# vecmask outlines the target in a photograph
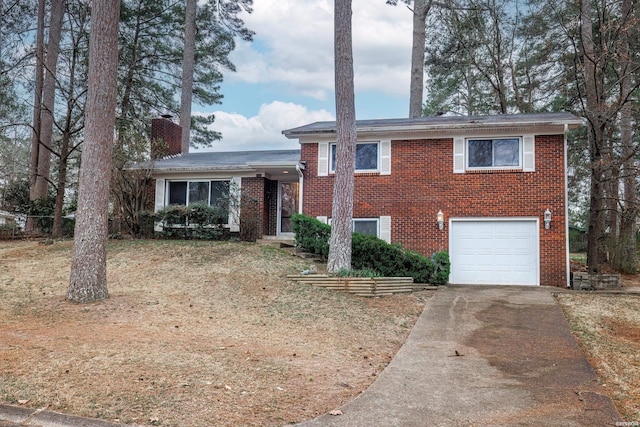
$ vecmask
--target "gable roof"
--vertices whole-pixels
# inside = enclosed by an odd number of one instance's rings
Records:
[[[567,112],[558,113],[520,114],[514,114],[479,116],[444,116],[409,118],[389,119],[356,120],[357,133],[398,133],[451,130],[466,130],[541,126],[562,127],[567,126],[571,129],[578,127],[583,123],[579,117]],[[289,139],[310,136],[329,136],[336,133],[336,121],[326,121],[313,123],[281,132]]]
[[[289,166],[294,167],[299,163],[300,157],[300,150],[265,150],[261,151],[215,152],[194,152],[151,161],[141,167],[149,167],[155,172],[195,171],[210,170],[251,170],[268,167]]]

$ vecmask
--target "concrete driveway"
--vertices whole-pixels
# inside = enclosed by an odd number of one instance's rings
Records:
[[[325,415],[299,425],[304,426],[575,426],[614,426],[622,420],[611,400],[599,385],[595,374],[571,333],[563,313],[551,294],[558,289],[539,287],[497,287],[452,286],[439,289],[428,303],[403,347],[371,387],[353,401],[339,409],[341,415]]]

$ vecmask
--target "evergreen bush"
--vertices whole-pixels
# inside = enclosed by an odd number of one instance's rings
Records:
[[[390,244],[374,236],[357,233],[352,234],[352,268],[357,271],[375,272],[378,276],[395,277],[412,277],[416,283],[429,283],[439,285],[447,284],[450,270],[449,258],[447,252],[437,252],[431,259],[412,251],[407,250],[396,244]],[[304,250],[326,258],[328,256],[331,227],[313,218],[298,214],[292,217],[296,245]]]
[[[317,255],[325,259],[328,257],[329,249],[329,241],[331,230],[330,226],[319,221],[301,214],[294,214],[292,217],[293,229],[295,236],[295,245],[304,249],[304,250]]]
[[[162,223],[162,228],[161,235],[166,238],[195,239],[219,240],[225,236],[225,230],[224,226],[227,222],[228,212],[224,209],[217,206],[212,206],[202,203],[195,203],[188,206],[182,205],[172,205],[155,213],[155,219]]]

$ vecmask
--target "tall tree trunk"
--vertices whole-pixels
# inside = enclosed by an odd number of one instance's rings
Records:
[[[432,5],[432,0],[414,0],[413,19],[412,51],[411,66],[410,95],[409,117],[421,117],[423,110],[424,74],[425,58],[426,28],[426,20]]]
[[[62,224],[63,226],[63,218],[64,198],[66,190],[66,186],[68,162],[70,139],[69,127],[63,134],[61,143],[59,164],[58,169],[58,179],[56,191],[56,196],[54,208],[54,215],[52,233],[52,237],[56,238],[63,236]]]
[[[490,50],[492,53],[493,68],[495,69],[495,76],[496,82],[494,87],[496,99],[500,113],[501,114],[508,114],[507,91],[507,86],[505,82],[505,65],[503,62],[503,47],[502,32],[500,26],[500,20],[499,11],[493,8],[490,11],[492,17],[493,41],[493,46]]]
[[[62,27],[62,22],[65,10],[65,0],[53,0],[50,15],[50,23],[45,62],[44,84],[42,94],[42,101],[40,135],[40,144],[38,152],[37,174],[34,189],[34,194],[35,198],[47,197],[51,160],[52,140],[54,120],[55,95],[56,81],[56,70],[60,47],[60,43]]]
[[[38,0],[37,21],[36,50],[35,84],[34,99],[33,124],[32,122],[33,132],[31,145],[30,164],[30,200],[34,200],[38,198],[35,188],[38,171],[38,164],[40,144],[41,122],[42,97],[44,74],[44,32],[45,4],[45,0]]]
[[[63,218],[64,198],[66,190],[68,164],[68,160],[70,152],[73,111],[76,99],[70,95],[67,100],[67,109],[64,128],[60,146],[58,172],[58,179],[56,191],[56,198],[54,208],[54,215],[52,233],[52,237],[61,237],[63,233],[62,227],[63,223]],[[76,69],[79,51],[76,44],[73,48],[71,56],[71,63],[68,70],[69,76],[69,81],[67,91],[69,94],[73,93],[75,87]]]
[[[600,265],[604,262],[606,245],[604,233],[604,184],[603,180],[605,166],[602,151],[604,140],[604,129],[606,125],[603,120],[603,112],[601,111],[600,98],[602,94],[602,88],[599,82],[601,74],[598,70],[593,37],[593,30],[591,8],[591,0],[581,0],[581,37],[583,53],[583,63],[586,105],[585,114],[588,122],[587,127],[590,156],[591,179],[590,192],[590,206],[588,230],[587,261],[589,272],[600,272]]]
[[[2,61],[0,61],[0,76],[2,76],[4,69]],[[0,12],[1,14],[4,9],[3,8],[3,0],[0,0]],[[2,33],[2,23],[3,25],[2,19],[0,19],[0,36]],[[2,58],[2,43],[0,43],[0,58]]]
[[[332,218],[332,227],[327,267],[329,272],[334,273],[346,269],[351,270],[353,201],[355,158],[355,151],[357,135],[356,127],[353,62],[351,21],[352,15],[351,0],[335,0],[334,18],[335,64],[336,129],[337,133],[336,160],[336,166],[333,195]]]
[[[85,303],[108,298],[107,280],[106,251],[108,228],[108,208],[110,175],[112,168],[112,153],[114,137],[118,55],[118,30],[120,3],[109,0],[93,0],[92,6],[87,100],[85,110],[85,138],[79,185],[79,192],[72,261],[67,299],[74,302]]]
[[[624,105],[621,110],[620,120],[623,167],[623,186],[624,202],[622,208],[622,216],[620,225],[619,256],[619,262],[618,269],[625,273],[633,273],[637,272],[636,222],[638,214],[637,203],[637,172],[633,139],[633,106],[628,99],[633,91],[632,70],[632,64],[630,58],[630,32],[637,27],[629,24],[632,20],[631,14],[632,10],[631,0],[622,0],[621,12],[623,28],[621,33],[620,54],[621,84],[621,101]],[[633,32],[637,36],[637,29]]]
[[[181,101],[180,124],[182,128],[182,154],[189,153],[191,118],[191,111],[193,84],[193,78],[195,57],[196,10],[197,4],[196,0],[186,0],[185,27],[183,64]]]

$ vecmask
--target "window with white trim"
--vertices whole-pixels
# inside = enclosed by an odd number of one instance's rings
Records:
[[[468,171],[517,170],[524,172],[535,172],[535,135],[531,134],[493,138],[481,137],[471,137],[467,138],[460,136],[453,138],[453,172],[462,174]]]
[[[204,203],[213,206],[217,206],[225,209],[229,209],[229,198],[230,182],[213,180],[209,181],[197,181],[169,181],[167,187],[168,194],[167,197],[168,205],[189,205],[195,203]]]
[[[522,143],[520,138],[496,138],[494,139],[468,139],[466,144],[467,164],[467,169],[515,168],[522,168]]]
[[[352,219],[352,223],[353,231],[373,235],[391,244],[391,216],[381,216],[378,218],[356,218]],[[320,222],[331,225],[332,219],[325,216],[318,216],[317,218]]]
[[[364,142],[356,144],[355,161],[355,171],[362,172],[375,172],[379,170],[379,142]],[[336,160],[337,144],[334,143],[330,145],[330,171],[335,173],[336,165]]]

